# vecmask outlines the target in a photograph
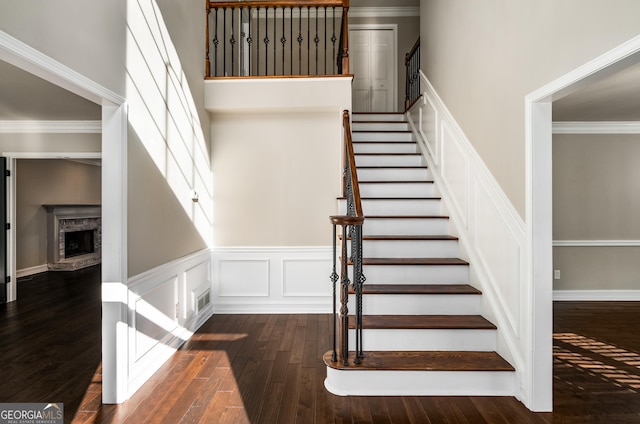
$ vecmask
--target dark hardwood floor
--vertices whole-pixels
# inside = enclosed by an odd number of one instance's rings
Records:
[[[504,423],[640,423],[640,342],[636,321],[640,314],[640,303],[566,302],[554,304],[554,413],[532,414],[514,398],[494,397],[340,397],[328,394],[322,385],[326,371],[321,357],[329,348],[330,317],[326,315],[219,315],[212,318],[128,401],[121,405],[101,405],[100,400],[100,268],[95,267],[74,273],[47,273],[19,282],[19,301],[0,307],[0,402],[64,402],[66,423],[135,423],[152,422],[175,423],[447,423],[487,424]]]

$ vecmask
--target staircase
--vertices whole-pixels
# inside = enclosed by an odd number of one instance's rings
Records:
[[[497,331],[495,326],[481,315],[482,303],[481,292],[468,284],[470,264],[459,258],[457,238],[449,234],[449,219],[441,213],[441,201],[416,142],[402,114],[354,114],[352,128],[357,171],[365,221],[363,241],[365,283],[363,287],[363,344],[365,357],[360,364],[353,364],[353,354],[349,366],[343,366],[341,361],[331,362],[331,351],[323,356],[327,367],[326,388],[335,395],[514,395],[515,369],[496,353]],[[354,318],[350,317],[350,350],[354,350]],[[353,312],[355,303],[352,292],[348,308]],[[345,202],[341,201],[341,214],[346,212]]]

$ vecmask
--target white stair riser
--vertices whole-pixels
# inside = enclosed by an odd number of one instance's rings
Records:
[[[410,128],[408,122],[352,122],[351,127],[352,131],[408,131]]]
[[[363,294],[363,313],[367,315],[480,315],[482,307],[481,302],[482,300],[480,295],[464,294],[466,295],[454,294],[447,295],[441,294],[436,295],[416,294]],[[355,310],[355,295],[350,295],[348,306],[351,314]]]
[[[433,183],[372,183],[360,182],[360,193],[361,197],[386,197],[390,198],[397,197],[432,197],[436,196],[435,187]]]
[[[410,132],[369,132],[366,131],[362,132],[352,132],[352,140],[355,141],[415,141],[414,135]]]
[[[363,347],[366,356],[366,351],[457,351],[494,351],[496,347],[496,330],[460,329],[371,329],[363,328]],[[350,350],[355,350],[355,330],[351,329],[349,333],[349,340]]]
[[[391,114],[379,113],[378,114],[374,113],[361,114],[356,112],[357,113],[353,113],[352,118],[353,121],[368,121],[372,122],[379,121],[405,121],[405,115],[401,113],[395,113]]]
[[[401,200],[393,199],[362,199],[361,201],[364,215],[384,215],[401,216],[424,215],[439,215],[441,211],[441,204],[439,199],[405,199]],[[339,199],[339,214],[346,214],[346,199]]]
[[[366,283],[375,284],[464,284],[468,283],[468,266],[459,265],[364,265],[363,270],[366,279]],[[349,275],[353,275],[350,266]]]
[[[431,180],[431,174],[427,168],[366,168],[368,169],[358,168],[357,171],[358,178],[360,182],[367,181],[414,181]]]
[[[362,166],[424,166],[423,158],[419,155],[379,155],[358,154],[355,157],[357,167]]]
[[[328,367],[325,387],[331,393],[342,396],[353,395],[358,396],[516,396],[516,377],[514,372],[494,371],[408,371],[338,370]]]
[[[377,219],[373,218],[366,218],[364,224],[364,235],[431,235],[448,234],[449,224],[447,219],[418,219],[414,218],[410,219],[394,218]]]
[[[354,152],[357,153],[418,153],[419,151],[416,143],[393,143],[378,142],[374,143],[354,143]]]
[[[364,256],[370,258],[450,258],[459,256],[458,244],[457,240],[395,240],[391,241],[387,240],[363,240],[363,247]],[[347,246],[350,250],[350,241]]]

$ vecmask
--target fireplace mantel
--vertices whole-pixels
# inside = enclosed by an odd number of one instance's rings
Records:
[[[48,270],[71,271],[101,263],[101,205],[91,204],[48,204],[43,206],[47,212],[47,232]],[[78,231],[93,231],[93,252],[66,258],[65,253],[65,234]]]

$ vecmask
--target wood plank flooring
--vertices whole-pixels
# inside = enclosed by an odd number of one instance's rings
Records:
[[[65,422],[84,423],[392,423],[505,424],[526,423],[640,423],[640,338],[636,329],[640,303],[564,302],[555,304],[554,413],[533,414],[512,397],[339,397],[328,394],[322,385],[326,371],[321,357],[330,347],[330,317],[326,315],[219,315],[212,318],[128,401],[121,405],[101,405],[100,400],[100,307],[99,266],[74,273],[47,273],[19,283],[19,301],[0,307],[0,402],[65,402]]]

